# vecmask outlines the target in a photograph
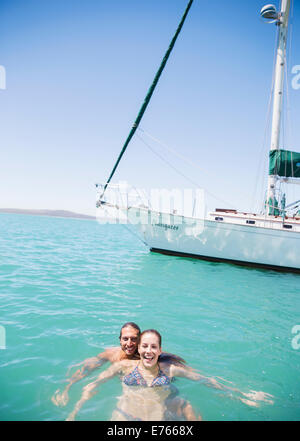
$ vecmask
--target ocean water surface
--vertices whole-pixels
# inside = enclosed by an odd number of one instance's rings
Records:
[[[219,391],[185,379],[176,380],[180,395],[189,400],[205,420],[300,420],[300,350],[297,335],[292,333],[293,328],[300,323],[300,275],[279,273],[273,271],[250,269],[229,265],[161,255],[150,252],[122,225],[101,225],[94,221],[8,214],[0,214],[0,420],[64,420],[74,407],[82,392],[82,387],[93,379],[99,371],[74,385],[70,392],[70,399],[66,407],[56,407],[51,400],[53,393],[66,385],[66,374],[69,367],[101,352],[107,347],[118,345],[118,336],[121,325],[128,321],[137,322],[142,329],[157,328],[163,336],[163,349],[181,355],[192,366],[207,376],[217,376],[232,382],[233,386],[245,392],[252,390],[268,392],[274,396],[274,404],[263,403],[257,408],[250,407]],[[77,420],[109,420],[121,390],[120,382],[116,378],[100,386],[99,393],[86,403],[78,415]]]

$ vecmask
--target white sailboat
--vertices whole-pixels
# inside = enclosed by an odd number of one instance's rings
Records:
[[[152,208],[145,200],[141,203],[130,200],[126,191],[107,182],[104,186],[98,185],[97,217],[102,218],[117,218],[121,223],[127,221],[151,251],[165,254],[197,258],[212,261],[222,261],[241,265],[270,268],[277,270],[300,272],[300,214],[297,210],[300,200],[286,204],[285,195],[279,194],[279,183],[300,184],[300,153],[280,149],[280,134],[285,63],[290,4],[290,0],[282,0],[279,12],[274,5],[267,5],[261,9],[261,16],[265,19],[273,21],[278,28],[278,36],[274,79],[272,129],[270,147],[268,185],[265,212],[261,214],[242,212],[236,210],[220,208],[204,215],[193,212],[188,215],[171,210],[165,212]],[[121,196],[116,203],[116,192]]]

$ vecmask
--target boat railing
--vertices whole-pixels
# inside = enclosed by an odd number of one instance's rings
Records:
[[[145,190],[137,189],[126,182],[122,182],[115,184],[97,183],[96,186],[97,191],[96,202],[96,207],[98,208],[102,205],[110,205],[118,208],[127,209],[130,207],[138,207],[149,208],[149,201]]]

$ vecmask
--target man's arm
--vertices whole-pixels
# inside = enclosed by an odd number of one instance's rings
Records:
[[[84,403],[97,393],[96,389],[100,384],[105,382],[112,378],[122,371],[123,366],[123,362],[118,362],[120,363],[115,363],[99,375],[97,379],[84,387],[83,390],[82,396],[76,404],[74,409],[69,415],[65,421],[74,421],[77,413],[80,410]]]
[[[58,406],[65,406],[69,399],[68,393],[71,386],[87,376],[96,369],[100,368],[104,364],[109,361],[112,363],[118,361],[119,356],[120,348],[117,347],[113,348],[109,348],[95,357],[88,358],[81,363],[82,367],[75,372],[70,378],[67,385],[61,394],[59,389],[55,393],[52,398],[53,403]]]

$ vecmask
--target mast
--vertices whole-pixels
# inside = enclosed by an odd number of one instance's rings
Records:
[[[284,77],[284,73],[286,58],[286,48],[287,40],[288,22],[290,6],[290,0],[281,0],[281,9],[278,13],[273,5],[267,5],[262,9],[261,14],[264,18],[275,18],[276,23],[279,27],[275,71],[273,101],[273,112],[272,121],[271,142],[270,151],[280,149],[279,142],[280,144],[280,132],[282,108]],[[267,199],[266,206],[267,214],[272,215],[277,204],[276,197],[276,183],[278,179],[276,175],[268,175],[268,182]]]

